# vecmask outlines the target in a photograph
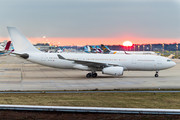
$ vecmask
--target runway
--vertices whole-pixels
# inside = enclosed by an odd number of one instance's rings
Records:
[[[178,64],[175,67],[165,70],[159,72],[159,77],[157,78],[154,77],[155,71],[125,71],[123,76],[117,77],[110,76],[102,74],[98,72],[98,78],[86,78],[87,71],[73,70],[59,69],[42,66],[34,63],[29,62],[19,58],[10,56],[0,56],[0,91],[10,91],[8,90],[16,91],[24,91],[28,90],[32,91],[37,90],[92,90],[96,89],[100,90],[119,89],[172,89],[176,89],[180,88],[180,59],[176,59],[172,60]]]

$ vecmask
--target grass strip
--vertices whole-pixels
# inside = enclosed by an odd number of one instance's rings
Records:
[[[27,105],[37,105],[58,106],[70,106],[99,107],[110,107],[129,108],[151,108],[172,109],[180,109],[180,93],[70,93],[66,94],[64,93],[60,93],[46,94],[40,93],[38,94],[0,94],[0,104]]]

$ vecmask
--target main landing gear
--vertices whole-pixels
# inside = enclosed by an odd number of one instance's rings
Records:
[[[155,77],[158,77],[158,71],[156,71]]]
[[[95,78],[97,77],[97,73],[93,72],[91,73],[89,73],[85,76],[88,78],[92,77]]]

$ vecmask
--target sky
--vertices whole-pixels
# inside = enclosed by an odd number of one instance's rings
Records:
[[[61,45],[94,45],[103,44],[116,45],[121,44],[125,41],[130,41],[135,44],[158,43],[180,43],[180,4],[179,0],[0,0],[0,42],[6,39],[10,40],[6,27],[7,26],[13,26],[18,28],[33,44],[38,42],[42,43],[49,42],[52,44]]]

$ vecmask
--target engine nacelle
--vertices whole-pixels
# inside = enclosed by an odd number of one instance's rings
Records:
[[[123,67],[107,67],[102,69],[102,73],[105,74],[112,75],[119,76],[123,75]]]

